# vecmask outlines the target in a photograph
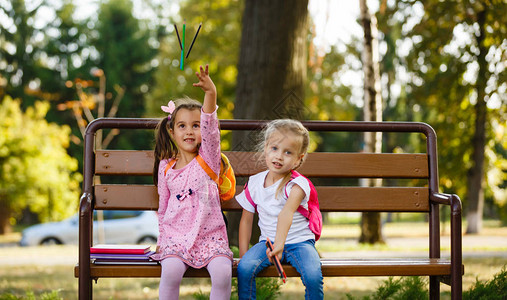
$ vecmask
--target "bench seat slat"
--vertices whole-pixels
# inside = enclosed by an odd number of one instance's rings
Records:
[[[427,276],[434,275],[441,276],[450,275],[451,270],[450,265],[450,261],[446,259],[412,258],[392,259],[325,259],[321,259],[323,276]],[[91,277],[103,278],[106,277],[160,277],[161,266],[157,265],[96,265],[91,263]],[[189,268],[185,274],[185,277],[209,277],[208,273],[206,269],[197,269]],[[275,266],[271,266],[261,272],[258,276],[263,277],[277,277],[277,272]],[[284,264],[283,266],[287,277],[299,277],[299,273],[292,266]],[[79,268],[77,265],[74,272],[76,277],[78,277]],[[233,276],[237,275],[237,268],[233,266]]]
[[[318,186],[317,190],[319,197],[321,211],[379,211],[386,212],[390,211],[403,212],[429,212],[428,189],[423,187],[416,188],[402,187],[381,187],[377,188],[371,187],[328,187]],[[155,187],[151,185],[96,185],[95,190],[96,202],[95,209],[109,209],[152,210],[158,210],[158,195]],[[223,210],[241,210],[240,205],[233,199],[222,204]],[[238,185],[237,190],[238,194],[244,188]],[[354,198],[354,202],[349,200]]]
[[[428,163],[426,154],[358,153],[310,153],[299,171],[307,177],[331,177],[354,178],[368,177],[383,178],[428,178]],[[97,150],[95,169],[97,175],[140,175],[151,176],[153,168],[153,151],[145,150]],[[255,153],[249,152],[225,152],[229,159],[237,176],[249,176],[265,169],[255,158]]]

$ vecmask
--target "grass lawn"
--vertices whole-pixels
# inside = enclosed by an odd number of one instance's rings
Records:
[[[37,295],[57,290],[63,299],[77,299],[77,280],[73,276],[73,266],[55,265],[57,266],[26,266],[4,267],[0,268],[0,294],[11,293],[18,296],[25,295],[27,290],[31,290]],[[94,286],[94,299],[157,299],[158,287],[158,279],[142,279],[101,279]],[[376,288],[387,277],[371,277],[343,278],[325,278],[325,299],[346,299],[347,292],[357,297],[372,293]],[[489,280],[507,264],[507,258],[469,258],[464,260],[466,270],[463,287],[465,291],[470,288],[477,278],[481,280]],[[210,288],[209,279],[184,279],[181,288],[181,299],[193,299],[192,294],[200,291],[209,292]],[[282,293],[278,299],[302,299],[305,290],[298,278],[289,278],[287,283],[282,287]],[[447,286],[441,284],[442,299],[448,299],[450,290]]]
[[[26,247],[12,247],[0,247],[0,295],[11,293],[18,296],[26,295],[26,291],[32,291],[37,295],[57,290],[63,299],[77,299],[77,279],[73,277],[73,261],[77,261],[77,246]],[[342,252],[357,251],[356,257],[361,257],[362,253],[386,253],[394,257],[399,253],[427,251],[427,247],[419,245],[390,244],[390,238],[417,237],[426,237],[427,224],[422,223],[396,223],[386,225],[384,232],[387,240],[385,245],[369,247],[357,245],[354,241],[357,231],[357,226],[340,225],[326,226],[327,230],[319,247],[319,251],[338,255]],[[464,242],[463,248],[465,253],[480,251],[481,255],[464,258],[465,270],[463,290],[469,289],[476,280],[489,280],[507,264],[507,256],[494,254],[507,250],[503,243],[498,244],[494,242],[484,245],[474,245]],[[157,299],[159,279],[101,279],[94,286],[94,299]],[[356,297],[371,294],[386,277],[373,277],[343,278],[325,278],[325,299],[346,299],[347,292]],[[210,292],[210,279],[184,279],[181,288],[181,299],[193,299],[192,295],[197,292]],[[290,278],[282,288],[282,293],[278,299],[303,299],[304,289],[299,278]],[[487,234],[494,241],[507,239],[507,228],[491,223],[484,231],[481,237]],[[449,288],[441,284],[442,299],[449,299]],[[17,238],[12,236],[0,236],[0,243],[5,243]],[[23,264],[16,264],[16,259],[30,262]],[[57,264],[58,260],[65,264]]]

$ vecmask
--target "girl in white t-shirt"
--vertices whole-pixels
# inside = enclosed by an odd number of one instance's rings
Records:
[[[273,261],[274,256],[278,256],[280,261],[292,264],[301,275],[302,281],[306,288],[305,299],[323,299],[323,282],[320,259],[315,247],[315,234],[310,230],[308,220],[297,210],[300,205],[307,209],[310,192],[310,187],[307,179],[302,176],[297,177],[291,180],[291,171],[297,169],[302,163],[307,151],[309,143],[309,134],[307,129],[298,121],[285,119],[269,122],[263,132],[263,142],[260,146],[262,157],[268,169],[250,177],[248,183],[248,189],[255,206],[250,203],[244,191],[236,197],[237,202],[242,206],[243,210],[239,230],[239,250],[241,259],[238,266],[238,289],[239,299],[256,299],[256,289],[255,278],[258,273],[270,265]],[[259,225],[261,232],[259,243],[248,249],[251,234],[254,214],[257,210],[259,217]],[[274,242],[272,252],[267,248],[265,243],[267,238]]]

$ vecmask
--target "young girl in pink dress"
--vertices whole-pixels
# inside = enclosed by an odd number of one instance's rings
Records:
[[[204,70],[202,66],[196,74],[200,82],[192,84],[205,92],[203,106],[197,101],[189,99],[180,99],[161,108],[170,115],[158,124],[156,136],[154,175],[154,181],[158,188],[159,198],[158,218],[159,222],[159,237],[157,243],[157,252],[151,257],[161,262],[162,270],[159,291],[159,299],[178,299],[181,280],[188,267],[199,268],[206,267],[210,275],[212,285],[210,299],[229,299],[231,292],[231,277],[232,255],[228,242],[225,223],[221,211],[219,193],[217,185],[207,174],[196,160],[197,155],[201,156],[211,169],[218,173],[220,169],[220,135],[216,110],[216,88],[209,75],[207,64]]]

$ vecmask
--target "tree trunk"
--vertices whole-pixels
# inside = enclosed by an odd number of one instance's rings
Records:
[[[242,23],[242,31],[238,69],[237,87],[234,114],[234,119],[264,119],[268,120],[282,118],[303,119],[305,114],[304,107],[304,81],[306,77],[306,39],[308,24],[308,0],[299,0],[295,1],[285,0],[264,1],[246,0]],[[251,151],[257,143],[256,133],[248,132],[233,132],[233,151]],[[228,230],[230,245],[238,245],[238,230],[240,214],[228,213],[229,223]],[[258,231],[252,235],[252,241],[257,243]]]
[[[364,121],[382,121],[382,101],[380,91],[380,77],[378,51],[377,30],[376,18],[369,13],[366,0],[360,0],[360,7],[362,24],[364,31],[364,48],[362,54],[362,59],[364,75],[364,105],[363,109],[364,117]],[[383,243],[381,221],[381,215],[377,212],[363,212],[361,222],[361,234],[359,240],[360,243],[367,243],[371,244],[378,243]],[[364,152],[381,152],[382,140],[382,133],[376,133],[366,132],[364,135]],[[382,186],[382,180],[362,179],[362,185],[367,186]]]
[[[479,29],[479,33],[476,37],[476,42],[479,49],[479,54],[477,58],[479,68],[476,82],[477,102],[475,106],[475,130],[472,142],[473,151],[472,156],[472,166],[467,175],[468,194],[467,227],[466,233],[471,234],[478,234],[482,228],[482,224],[484,200],[483,184],[486,132],[487,111],[485,90],[487,77],[486,74],[487,65],[486,56],[487,49],[484,45],[484,29],[486,17],[486,6],[483,6],[483,10],[477,13],[477,22]]]
[[[4,201],[7,201],[0,198],[0,235],[12,232],[12,227],[10,223],[11,211],[10,207],[9,205],[5,205]],[[0,197],[4,198],[6,196],[4,195],[0,195]]]

